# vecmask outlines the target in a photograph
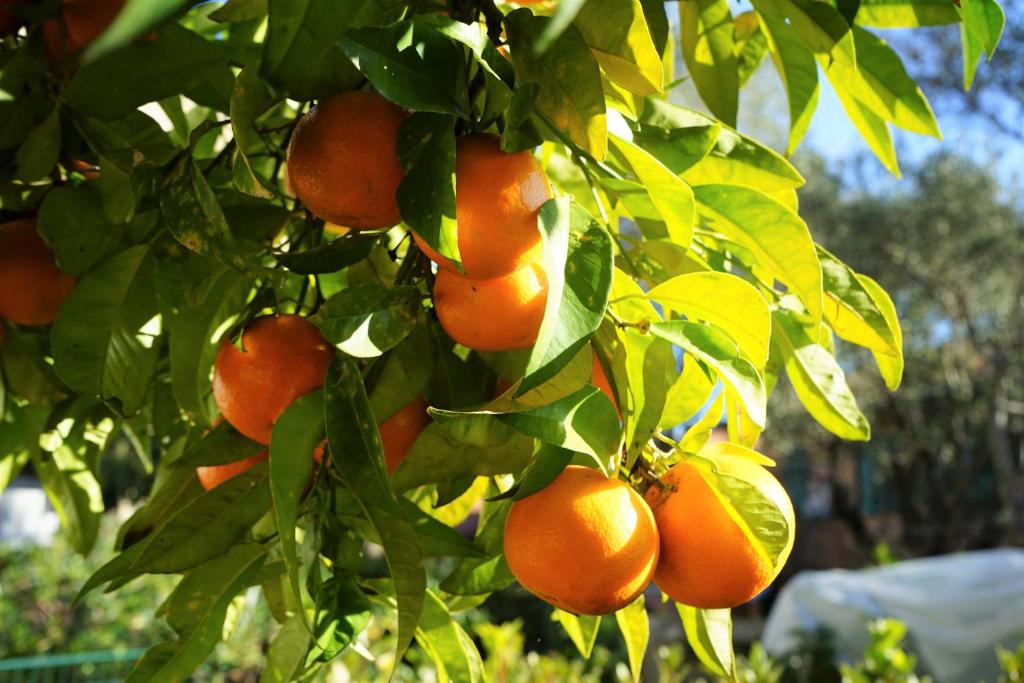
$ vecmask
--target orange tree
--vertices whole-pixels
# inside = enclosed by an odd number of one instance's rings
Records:
[[[868,439],[870,430],[834,356],[836,339],[870,349],[890,390],[901,383],[902,340],[895,307],[880,285],[815,244],[796,207],[800,172],[787,159],[809,127],[823,75],[880,163],[898,174],[891,127],[938,136],[930,104],[876,29],[960,23],[967,83],[998,42],[1004,15],[994,0],[758,0],[735,18],[726,0],[572,0],[507,4],[484,0],[240,0],[195,5],[181,0],[7,0],[0,9],[0,311],[4,324],[0,490],[30,461],[77,550],[92,548],[104,504],[96,476],[108,442],[126,437],[154,481],[147,500],[123,525],[114,553],[81,590],[116,589],[149,572],[182,577],[159,611],[177,636],[147,651],[129,680],[181,681],[211,654],[239,592],[258,585],[281,626],[268,651],[267,680],[302,679],[351,646],[376,657],[385,675],[415,641],[447,680],[480,680],[481,655],[453,615],[516,581],[560,609],[555,615],[586,655],[602,615],[615,613],[636,678],[648,633],[642,593],[651,580],[676,604],[690,645],[713,672],[734,675],[729,608],[755,595],[777,575],[793,544],[793,507],[754,447],[765,426],[766,401],[784,372],[812,418],[843,439]],[[791,126],[784,156],[735,130],[740,89],[766,58],[782,78]],[[682,81],[692,82],[710,114],[671,103],[670,93]],[[366,576],[362,559],[367,540],[383,549],[387,577]],[[709,444],[709,433],[724,414],[730,440]],[[472,539],[453,529],[475,510],[479,518]],[[446,576],[428,586],[427,567],[445,557]],[[381,642],[355,641],[374,618]]]

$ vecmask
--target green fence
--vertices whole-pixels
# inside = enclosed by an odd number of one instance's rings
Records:
[[[83,653],[35,656],[0,660],[0,683],[67,683],[71,682],[110,683],[123,680],[134,664],[144,653],[145,649],[127,649]]]

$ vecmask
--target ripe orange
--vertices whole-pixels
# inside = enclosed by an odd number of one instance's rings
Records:
[[[373,92],[352,91],[339,94],[322,101],[300,119],[289,143],[287,176],[295,193],[307,208],[325,221],[355,229],[389,227],[400,221],[395,193],[404,175],[397,149],[398,132],[406,113],[399,107]]]
[[[48,56],[54,63],[66,57],[75,55],[83,50],[93,41],[101,35],[117,16],[125,4],[126,0],[63,0],[62,12],[60,18],[46,21],[43,26],[43,35]]]
[[[0,226],[0,315],[17,324],[28,325],[47,325],[54,321],[61,305],[76,283],[74,278],[61,272],[55,263],[53,255],[37,231],[34,220],[25,218],[11,221]]]
[[[513,575],[530,592],[557,607],[578,614],[599,615],[613,612],[632,602],[649,584],[658,561],[659,539],[651,511],[640,496],[623,481],[607,478],[598,470],[570,465],[548,487],[512,504],[505,526],[503,545],[506,560]]]
[[[433,292],[435,309],[442,325],[451,338],[469,348],[484,351],[501,351],[530,347],[535,341],[543,318],[548,289],[546,275],[540,264],[532,264],[508,275],[491,279],[471,279],[442,270],[438,272]]]
[[[327,368],[335,354],[335,350],[323,337],[318,329],[304,318],[293,315],[274,315],[257,318],[248,325],[242,335],[243,352],[226,339],[221,345],[214,364],[213,394],[224,418],[242,434],[260,443],[269,444],[274,421],[297,398],[322,386]]]
[[[700,608],[728,608],[747,602],[761,592],[773,579],[773,571],[769,559],[757,551],[696,467],[686,462],[679,462],[660,479],[668,490],[653,485],[647,492],[646,499],[653,509],[661,539],[661,556],[654,579],[659,588],[677,602]]]
[[[456,152],[456,216],[460,257],[466,276],[480,279],[498,277],[522,268],[540,258],[542,246],[536,218],[541,205],[552,196],[550,185],[540,164],[533,154],[527,151],[511,154],[501,151],[498,137],[491,135],[472,135],[458,140]],[[458,272],[451,262],[432,249],[414,233],[415,241],[429,258],[450,272]]]
[[[403,460],[421,432],[428,426],[430,420],[427,410],[427,404],[423,397],[417,397],[396,413],[382,422],[379,427],[384,453],[389,474],[393,474]]]
[[[197,467],[197,473],[200,483],[205,490],[209,491],[226,481],[246,471],[268,459],[269,455],[268,451],[263,451],[257,454],[235,462],[217,466]],[[315,449],[312,456],[315,463],[320,463],[323,456],[323,444]]]

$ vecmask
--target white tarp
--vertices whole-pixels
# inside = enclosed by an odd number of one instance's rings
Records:
[[[868,642],[867,622],[878,617],[891,617],[905,622],[908,628],[907,649],[918,657],[919,673],[929,673],[937,683],[993,683],[1000,675],[995,646],[1015,649],[1024,639],[1024,550],[1006,548],[927,558],[860,570],[806,571],[795,576],[780,593],[764,628],[763,643],[769,654],[780,655],[795,647],[794,631],[812,631],[823,625],[835,633],[838,653],[847,662],[860,656]]]

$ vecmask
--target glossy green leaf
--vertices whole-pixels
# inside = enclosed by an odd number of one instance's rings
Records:
[[[321,585],[316,595],[316,607],[313,619],[313,632],[315,644],[319,651],[318,660],[327,661],[339,655],[366,627],[369,621],[371,604],[353,576],[342,573],[336,568],[336,574]]]
[[[614,0],[592,0],[582,5],[574,23],[609,79],[632,93],[643,96],[661,92],[664,86],[664,74],[660,55],[652,39],[640,0],[625,2]]]
[[[265,187],[254,171],[248,156],[250,147],[260,139],[255,129],[257,118],[279,100],[254,68],[250,67],[242,70],[236,77],[230,101],[230,112],[232,132],[236,143],[235,160],[232,167],[236,186],[241,191],[258,198],[269,199],[273,198],[273,193]]]
[[[752,251],[760,266],[798,295],[815,319],[820,319],[822,308],[822,279],[821,270],[807,226],[797,214],[763,193],[743,187],[722,185],[710,185],[694,188],[698,204],[698,212],[711,228]]]
[[[640,595],[635,601],[615,612],[615,618],[626,645],[627,656],[633,682],[638,683],[641,679],[641,671],[649,639],[649,625],[644,596]]]
[[[340,44],[356,66],[383,96],[399,105],[415,110],[466,117],[469,110],[469,98],[465,74],[466,67],[461,48],[458,44],[426,23],[414,21],[405,21],[381,28],[363,28],[347,31]]]
[[[659,423],[659,428],[663,430],[669,430],[681,424],[695,415],[710,397],[715,384],[701,368],[698,362],[691,355],[684,355],[682,370],[669,389],[665,401],[665,406],[662,417]]]
[[[260,74],[270,82],[284,88],[297,100],[309,100],[352,89],[358,85],[362,78],[338,42],[349,27],[359,25],[364,12],[386,11],[383,7],[370,7],[384,3],[355,2],[337,3],[330,0],[269,0],[269,15],[267,32],[260,61]]]
[[[367,258],[374,247],[380,243],[382,237],[378,234],[363,234],[354,231],[321,245],[301,252],[284,252],[273,255],[276,260],[294,273],[302,275],[335,273],[343,269]]]
[[[432,591],[428,590],[416,637],[433,661],[437,669],[439,680],[448,680],[454,683],[474,683],[484,680],[483,662],[473,641],[463,628],[452,617],[443,601]]]
[[[707,407],[703,415],[687,429],[678,443],[678,450],[682,452],[695,452],[700,450],[709,440],[714,429],[721,423],[725,408],[725,391],[720,391]]]
[[[964,28],[977,40],[988,59],[991,60],[1002,36],[1006,21],[1005,12],[996,0],[961,0],[959,6]]]
[[[704,114],[652,98],[646,101],[640,120],[640,130],[634,133],[633,141],[651,153],[674,173],[680,174],[706,157],[715,147],[722,129],[722,125]]]
[[[36,181],[46,176],[56,165],[60,154],[61,142],[61,126],[59,109],[55,108],[45,119],[30,131],[21,144],[16,155],[17,175],[19,179],[28,182]]]
[[[598,64],[579,30],[570,26],[541,54],[535,54],[533,46],[551,21],[549,17],[538,16],[526,9],[519,9],[506,16],[505,24],[518,83],[538,83],[539,91],[535,106],[537,111],[551,121],[556,128],[567,133],[575,143],[599,159],[604,158],[607,148],[607,129],[604,98]]]
[[[250,457],[266,449],[265,445],[253,441],[242,435],[224,420],[211,429],[187,448],[176,458],[169,457],[164,461],[171,467],[177,469],[192,469],[197,467],[223,465]]]
[[[715,116],[728,125],[735,127],[737,118],[739,87],[739,78],[734,41],[734,25],[727,0],[690,0],[680,3],[680,46],[690,75],[703,101]]]
[[[738,680],[732,642],[732,624],[730,611],[726,609],[706,610],[676,603],[676,607],[683,625],[688,643],[701,662],[712,674],[732,680]]]
[[[114,53],[109,53],[80,67],[64,93],[65,101],[74,109],[84,115],[110,121],[128,116],[141,105],[192,89],[218,74],[227,73],[226,54],[222,45],[209,41],[177,24],[171,24],[162,28],[155,39],[135,41]]]
[[[361,285],[345,289],[329,299],[321,308],[314,320],[328,340],[348,355],[361,358],[376,357],[398,344],[411,332],[416,320],[416,312],[418,308],[419,290],[414,287],[398,287],[388,288],[376,285]]]
[[[0,415],[0,496],[28,462],[31,455],[39,450],[39,437],[43,429],[47,415],[47,410],[29,405],[20,406],[11,404]]]
[[[411,642],[423,608],[426,582],[422,556],[415,532],[399,506],[388,482],[380,438],[358,367],[353,359],[341,355],[330,365],[325,383],[325,412],[326,430],[332,456],[330,467],[356,501],[363,513],[379,534],[396,595],[398,612],[398,624],[395,663],[399,661]]]
[[[909,28],[951,24],[959,22],[959,14],[954,4],[945,0],[860,0],[860,5],[856,20],[860,26],[886,29],[891,28]]]
[[[271,642],[267,651],[266,664],[260,676],[259,683],[288,683],[294,680],[302,670],[310,640],[310,634],[300,615],[296,613],[283,623]]]
[[[813,0],[753,0],[753,6],[761,16],[773,17],[790,25],[805,44],[825,60],[839,62],[851,68],[855,68],[857,63],[856,49],[849,25],[838,10],[831,4]]]
[[[116,18],[88,47],[82,57],[88,62],[126,44],[134,38],[141,36],[160,23],[188,5],[185,0],[128,0]]]
[[[879,160],[895,177],[900,177],[900,169],[893,140],[887,122],[849,92],[838,71],[826,68],[825,72],[850,120]]]
[[[789,311],[780,310],[773,313],[773,344],[778,344],[786,372],[798,397],[811,415],[826,429],[844,439],[864,441],[870,439],[870,427],[845,379],[845,375],[832,353],[815,341],[814,328]]]
[[[161,463],[157,467],[153,487],[144,505],[140,506],[120,527],[114,549],[121,550],[138,542],[187,503],[202,494],[203,490],[193,469],[173,469]],[[179,448],[184,446],[183,439],[179,444]]]
[[[54,255],[62,271],[78,277],[86,274],[101,261],[124,248],[122,226],[113,224],[104,216],[101,196],[89,186],[57,187],[46,194],[39,208],[37,227],[41,235],[54,245]]]
[[[688,247],[691,241],[695,219],[695,208],[692,189],[678,176],[659,161],[656,157],[627,139],[612,133],[609,137],[613,150],[623,158],[642,185],[654,207],[665,224],[670,239],[681,246]]]
[[[756,424],[763,427],[766,419],[766,396],[763,378],[756,368],[744,357],[734,342],[716,328],[689,321],[674,320],[653,323],[650,329],[651,333],[672,343],[692,354],[712,368],[723,382],[737,392],[747,413]]]
[[[562,625],[565,632],[576,647],[578,651],[585,659],[589,659],[596,641],[602,618],[597,616],[578,615],[554,608],[551,617],[555,621]]]
[[[159,644],[149,649],[137,663],[125,680],[131,683],[154,682],[172,683],[186,679],[208,657],[220,639],[230,603],[260,570],[265,560],[266,551],[261,545],[243,544],[232,547],[223,555],[212,560],[188,573],[177,586],[167,602],[167,621],[177,634],[177,639]]]
[[[731,337],[746,357],[758,368],[763,368],[767,360],[771,330],[771,318],[767,302],[757,288],[735,275],[711,271],[681,275],[656,285],[647,292],[647,297],[661,305],[665,310],[683,314],[687,319],[707,321],[719,327]]]
[[[398,150],[407,174],[397,189],[396,200],[403,219],[427,244],[461,268],[461,257],[459,252],[455,201],[456,183],[455,174],[456,154],[455,119],[449,116],[419,112],[409,117],[403,124],[399,132]]]
[[[799,37],[794,29],[776,14],[766,14],[761,17],[773,62],[786,90],[789,115],[789,131],[786,149],[787,155],[791,155],[796,149],[808,130],[817,106],[819,95],[818,67],[812,51]]]
[[[548,292],[544,317],[516,395],[521,396],[552,378],[568,365],[599,327],[608,303],[613,267],[611,236],[583,208],[566,198],[549,200],[541,208],[538,221],[543,243],[544,270],[547,274]]]
[[[269,9],[269,0],[229,0],[209,14],[208,17],[211,21],[228,23],[249,21],[267,16]]]
[[[740,89],[744,87],[762,63],[768,49],[767,39],[758,22],[755,13],[751,11],[736,16],[736,37],[735,46]]]
[[[492,500],[500,500],[508,497],[514,500],[520,500],[545,488],[558,477],[561,473],[572,461],[575,455],[572,451],[548,444],[542,443],[530,463],[509,489]]]
[[[301,600],[300,585],[300,563],[297,550],[295,530],[299,516],[300,501],[304,491],[310,485],[314,464],[313,453],[324,438],[323,427],[324,403],[322,391],[314,391],[299,398],[289,405],[274,423],[269,451],[270,487],[276,524],[281,542],[281,553],[287,566],[293,592],[297,600]]]
[[[902,380],[904,365],[902,352],[903,342],[902,331],[895,307],[890,297],[880,285],[868,276],[861,274],[857,274],[857,280],[870,296],[885,320],[887,328],[891,331],[895,345],[900,351],[899,355],[895,356],[876,350],[871,350],[880,372],[889,390],[894,391],[898,388]]]
[[[84,394],[100,397],[114,405],[125,415],[132,415],[141,408],[157,363],[158,351],[154,335],[159,334],[159,326],[154,324],[152,264],[147,246],[138,245],[106,260],[80,281],[65,301],[51,330],[55,370],[69,386]]]

